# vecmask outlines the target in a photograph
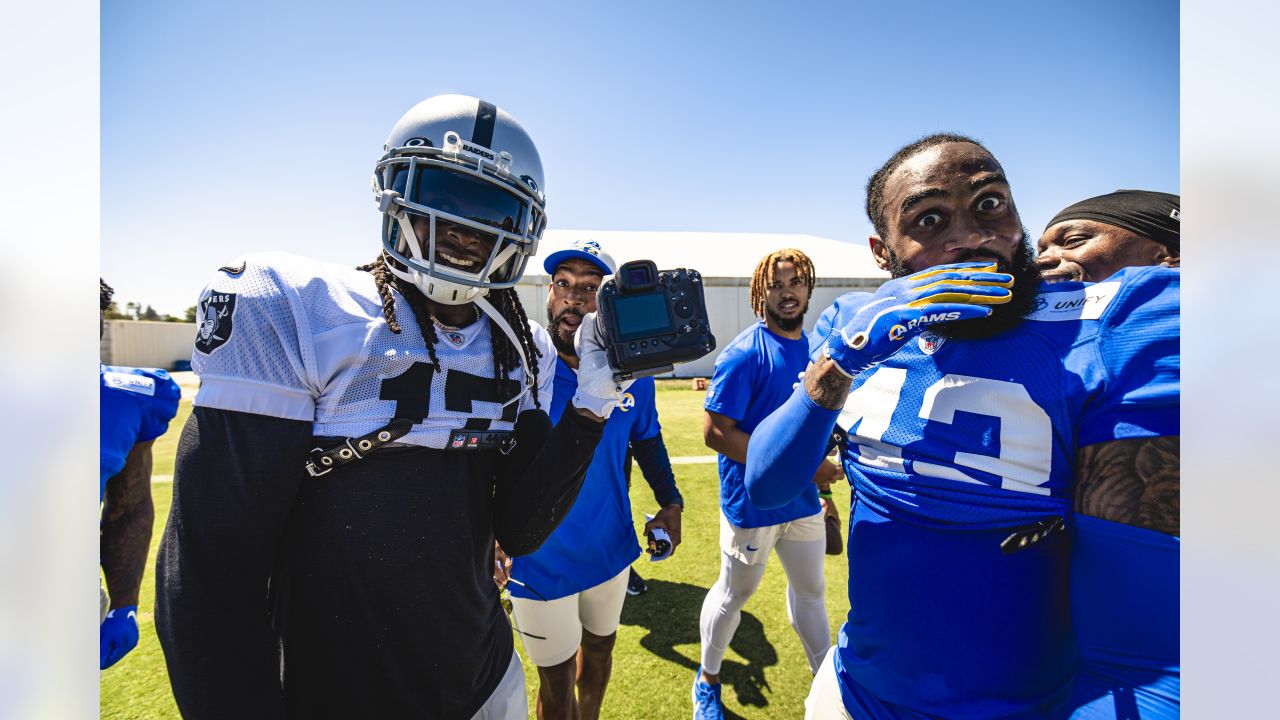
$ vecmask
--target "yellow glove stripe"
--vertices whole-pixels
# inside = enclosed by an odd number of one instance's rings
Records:
[[[972,272],[998,272],[998,263],[991,263],[991,264],[979,267],[958,269],[954,268],[941,268],[915,273],[914,277],[921,279],[935,276],[944,273],[948,273],[955,272],[959,273]]]
[[[986,280],[968,280],[966,279],[940,280],[915,288],[913,292],[922,292],[934,287],[942,285],[968,285],[1011,288],[1015,281],[1010,277],[1009,281],[1001,282]]]
[[[907,307],[917,308],[942,303],[960,303],[980,305],[992,305],[1006,303],[1012,299],[1012,294],[1000,297],[977,295],[957,292],[953,293],[944,293],[906,303]]]

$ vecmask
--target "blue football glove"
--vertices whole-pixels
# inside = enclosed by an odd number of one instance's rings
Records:
[[[126,655],[137,645],[139,638],[139,631],[136,619],[137,606],[126,606],[109,611],[100,626],[100,670],[106,670]]]
[[[846,325],[828,336],[824,352],[846,374],[852,377],[892,355],[906,342],[931,324],[986,317],[991,313],[990,305],[1006,303],[1012,298],[1013,275],[997,272],[997,264],[972,262],[938,266],[887,282],[879,288],[871,302],[860,309]]]

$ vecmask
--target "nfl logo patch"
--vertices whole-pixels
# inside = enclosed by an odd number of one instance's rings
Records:
[[[927,355],[933,355],[944,343],[946,338],[930,332],[924,332],[918,338],[918,345],[921,351]]]
[[[459,437],[454,439],[451,444],[451,447],[456,449],[463,447],[464,439]]]
[[[446,337],[451,344],[460,347],[464,341],[464,337],[462,334],[455,332],[447,332]]]

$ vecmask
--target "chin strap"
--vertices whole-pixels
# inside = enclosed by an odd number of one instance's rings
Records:
[[[526,357],[522,343],[507,320],[482,296],[478,296],[473,301],[504,333],[508,337],[519,356],[524,373],[526,388],[536,392],[536,388],[533,388],[533,374],[530,368],[530,360]],[[518,393],[504,404],[504,408],[522,397],[524,393]]]

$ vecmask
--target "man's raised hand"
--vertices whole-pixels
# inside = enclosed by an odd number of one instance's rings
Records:
[[[892,355],[906,342],[932,324],[987,317],[992,311],[989,306],[1008,302],[1012,297],[1013,275],[997,271],[996,263],[959,263],[939,266],[887,282],[879,288],[871,302],[858,310],[850,321],[829,335],[824,352],[850,378]]]

